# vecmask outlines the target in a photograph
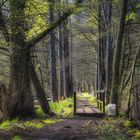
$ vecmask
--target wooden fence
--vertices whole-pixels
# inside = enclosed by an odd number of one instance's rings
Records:
[[[96,92],[96,96],[97,106],[104,114],[105,112],[105,91],[104,90],[100,90]]]

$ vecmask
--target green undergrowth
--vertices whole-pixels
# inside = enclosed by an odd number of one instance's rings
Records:
[[[78,93],[77,95],[77,99],[78,98],[82,99],[89,98],[92,96],[87,92],[81,92],[83,93]]]
[[[89,104],[96,106],[97,106],[97,103],[95,95],[94,97],[93,94],[89,94],[88,92],[84,92],[82,93],[77,94],[77,98],[79,99],[88,100],[89,102]]]
[[[36,108],[36,116],[39,118],[43,117],[47,117],[49,116],[45,114],[42,109],[41,106],[38,106],[37,110]]]
[[[140,128],[138,129],[137,123],[133,120],[128,120],[124,121],[124,126],[128,129],[127,133],[129,134],[127,135],[133,136],[135,139],[140,140]]]
[[[59,102],[52,102],[51,101],[50,106],[53,112],[55,112],[57,116],[66,117],[72,117],[73,115],[73,109],[74,103],[73,102],[73,98],[68,98],[64,100]]]
[[[18,123],[19,121],[19,119],[15,119],[11,120],[8,120],[4,121],[1,123],[0,124],[0,130],[10,130],[13,126],[14,125]]]
[[[22,140],[22,138],[21,137],[17,135],[18,136],[14,136],[11,140]]]
[[[18,119],[10,120],[3,121],[0,125],[0,130],[9,131],[14,129],[15,128],[19,128],[24,130],[31,129],[31,130],[34,129],[39,129],[43,128],[48,125],[53,124],[54,124],[61,121],[60,119],[51,118],[48,118],[44,119],[37,119],[22,121]]]
[[[92,95],[89,99],[89,103],[92,105],[97,106],[97,102],[95,97],[93,96]]]
[[[126,128],[126,123],[128,124],[128,120],[125,119],[127,118],[106,118],[104,119],[95,127],[93,129],[94,132],[92,133],[96,133],[100,136],[100,140],[140,140],[140,130],[137,129],[139,128],[135,128],[133,127],[132,129],[132,125],[128,129],[128,126]]]

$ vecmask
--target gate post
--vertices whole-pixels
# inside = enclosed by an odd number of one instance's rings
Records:
[[[72,92],[74,93],[74,116],[76,113],[76,105],[77,107],[76,103],[77,105],[76,96],[76,91]]]

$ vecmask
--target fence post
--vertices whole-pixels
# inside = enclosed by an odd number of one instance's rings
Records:
[[[76,103],[77,105],[76,96],[76,91],[72,92],[74,93],[74,114],[76,114],[76,105],[77,107]]]
[[[103,113],[105,113],[105,90],[103,93]]]

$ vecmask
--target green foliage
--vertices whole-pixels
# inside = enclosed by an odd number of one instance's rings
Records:
[[[12,127],[12,125],[18,123],[19,119],[12,119],[14,120],[9,120],[3,121],[0,125],[0,129],[5,130],[10,130]]]
[[[77,95],[79,96],[77,97],[82,98],[91,98],[93,96],[87,92],[84,92]]]
[[[24,123],[23,122],[23,126],[27,128],[31,128],[40,129],[44,127],[44,124],[39,122],[35,122],[27,121]]]
[[[7,120],[3,122],[0,124],[0,129],[7,129],[5,130],[10,129],[10,124],[11,124],[9,120]]]
[[[43,123],[48,124],[54,124],[61,121],[62,120],[56,119],[47,119],[43,120]]]
[[[140,8],[140,3],[138,3],[137,5],[136,3],[136,8]]]
[[[123,132],[126,132],[126,128],[122,125],[124,121],[125,120],[121,118],[115,119],[117,118],[113,119],[115,118],[107,118],[103,120],[101,124],[102,125],[97,126],[96,130],[94,131],[97,131],[104,136],[99,140],[124,140],[129,139],[126,133]]]
[[[127,128],[134,128],[136,125],[136,123],[137,122],[128,120],[124,122],[124,126]]]
[[[98,102],[96,102],[96,98],[93,96],[92,95],[89,99],[89,103],[94,105]]]
[[[134,129],[129,129],[127,132],[128,135],[132,137],[133,137],[134,140],[139,140],[140,138],[140,130]]]
[[[21,137],[17,135],[18,136],[15,136],[11,139],[14,140],[22,140],[22,138]]]
[[[36,34],[38,34],[45,30],[48,27],[46,23],[47,19],[47,16],[46,16],[49,10],[47,9],[49,9],[49,5],[48,2],[44,1],[33,0],[29,0],[27,3],[25,11],[26,18],[27,16],[28,25],[30,28],[27,32],[27,37],[28,39],[34,37],[32,36],[36,36]]]
[[[53,111],[59,116],[68,117],[72,117],[73,115],[73,98],[68,98],[68,99],[58,102],[60,103],[56,102],[52,102],[51,101],[50,106],[52,110]]]
[[[126,22],[130,20],[134,20],[134,22],[137,18],[137,13],[135,12],[133,12],[129,14],[126,16]]]
[[[42,119],[40,120],[36,119],[28,121],[19,121],[19,119],[9,120],[7,120],[1,123],[0,126],[0,130],[9,131],[10,131],[14,128],[16,127],[16,128],[20,127],[19,128],[23,129],[27,128],[25,129],[40,129],[46,126],[46,125],[53,124],[54,124],[61,121],[60,119],[53,119],[47,118],[49,119]],[[13,137],[15,139],[16,140],[16,138],[19,136]]]
[[[134,137],[138,139],[140,139],[140,130],[136,130],[134,134]]]
[[[82,95],[83,98],[89,98],[90,96],[91,95],[87,92],[83,92]]]
[[[126,116],[125,115],[125,112],[119,112],[119,116],[122,117]]]
[[[44,114],[44,113],[40,105],[36,110],[36,113],[37,117],[46,117],[48,115]]]

